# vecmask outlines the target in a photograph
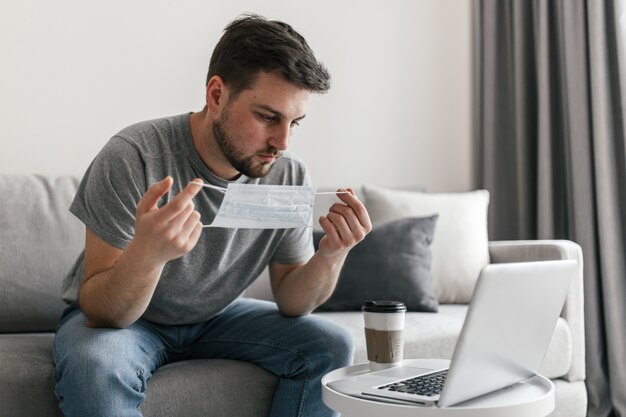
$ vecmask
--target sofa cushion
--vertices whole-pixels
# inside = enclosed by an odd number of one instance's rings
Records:
[[[183,361],[170,364],[158,369],[148,383],[145,401],[141,408],[145,417],[161,417],[206,415],[206,410],[211,410],[214,415],[232,415],[235,409],[237,416],[253,417],[269,415],[271,404],[279,379],[273,374],[253,364],[238,361],[213,359]],[[0,335],[0,362],[3,366],[0,376],[0,403],[2,407],[0,414],[4,417],[43,416],[62,416],[55,399],[52,352],[53,333]],[[238,391],[239,401],[234,407],[230,393]]]
[[[440,303],[469,303],[477,279],[483,267],[490,263],[488,243],[487,216],[489,193],[484,190],[460,193],[431,193],[391,190],[367,184],[363,189],[366,204],[373,224],[382,224],[405,217],[439,215],[433,243],[431,247],[432,257],[433,284]]]
[[[0,374],[0,404],[2,405],[0,414],[5,417],[35,416],[62,417],[63,415],[58,408],[54,391],[52,351],[53,333],[44,333],[42,334],[6,334],[0,335],[0,363],[2,367]]]
[[[329,311],[341,311],[360,310],[364,300],[398,300],[405,303],[409,311],[437,311],[438,303],[432,284],[430,245],[435,231],[437,216],[415,218],[407,218],[374,227],[370,233],[349,252],[344,264],[334,294],[318,309]],[[320,239],[324,236],[324,231],[314,231],[315,250],[318,249]]]
[[[439,312],[435,314],[418,312],[407,313],[405,328],[405,343],[404,358],[432,358],[451,359],[468,309],[468,305],[447,304],[439,306]],[[563,318],[559,318],[540,373],[549,378],[557,378],[565,375],[571,366],[572,356],[572,348],[571,335],[568,324]],[[364,329],[364,324],[361,312],[323,312],[318,315],[341,325],[349,331],[355,342],[355,363],[367,362],[367,358]]]
[[[61,287],[63,279],[84,246],[84,226],[69,213],[68,208],[77,188],[78,180],[73,177],[46,177],[34,175],[0,175],[0,228],[2,235],[0,242],[0,289],[0,331],[5,332],[49,331],[54,330],[65,305],[61,300]]]
[[[279,380],[277,376],[256,365],[241,361],[218,359],[205,360],[201,359],[171,363],[159,369],[148,382],[145,401],[141,407],[144,417],[205,416],[210,409],[210,415],[219,416],[235,416],[248,417],[269,416],[271,406]],[[235,396],[237,401],[233,403]]]

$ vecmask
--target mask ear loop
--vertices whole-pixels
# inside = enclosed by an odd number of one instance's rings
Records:
[[[224,193],[226,193],[226,188],[216,186],[208,184],[198,184],[201,185],[203,187],[213,189],[220,191]]]

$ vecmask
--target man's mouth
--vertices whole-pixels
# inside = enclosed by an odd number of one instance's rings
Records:
[[[257,154],[263,161],[268,162],[279,159],[282,155],[282,152],[278,151],[274,151],[276,152],[266,152]]]
[[[274,160],[275,158],[274,154],[258,154],[259,158],[264,162],[270,162]]]

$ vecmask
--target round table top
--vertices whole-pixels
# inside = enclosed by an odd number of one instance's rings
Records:
[[[555,391],[553,383],[548,379],[539,375],[519,382],[509,387],[476,398],[451,407],[430,407],[394,404],[358,398],[338,392],[328,387],[328,383],[347,377],[371,371],[367,362],[338,369],[325,375],[322,380],[323,399],[325,404],[333,410],[341,412],[343,417],[406,417],[454,417],[458,416],[469,417],[534,417],[547,416],[555,409]],[[411,359],[403,362],[416,367],[445,367],[449,366],[449,360],[435,359]]]

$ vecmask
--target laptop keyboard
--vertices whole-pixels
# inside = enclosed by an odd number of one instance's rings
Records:
[[[377,389],[424,396],[432,396],[439,395],[443,388],[447,375],[448,369],[438,372],[407,379],[390,384],[379,387]]]

